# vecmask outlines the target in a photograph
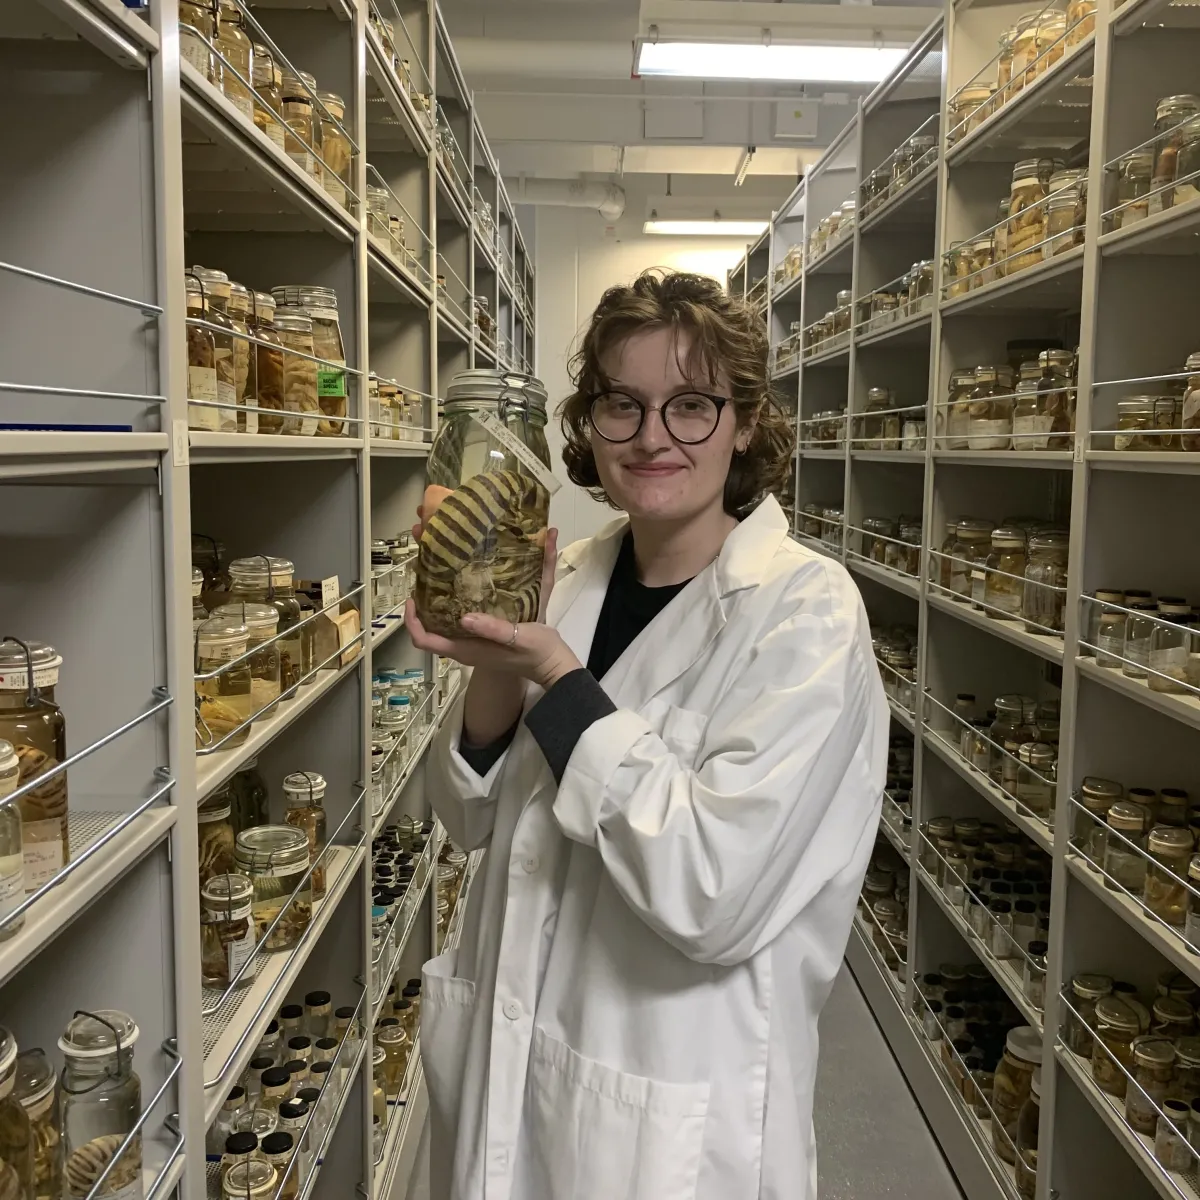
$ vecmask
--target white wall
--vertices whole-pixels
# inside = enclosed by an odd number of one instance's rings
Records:
[[[565,470],[561,463],[562,440],[554,409],[571,390],[566,363],[604,291],[613,284],[629,282],[644,269],[659,266],[713,275],[724,284],[727,272],[746,251],[745,239],[652,237],[620,231],[619,236],[607,235],[604,223],[597,213],[588,210],[539,206],[536,237],[537,373],[548,389],[552,413],[547,432],[557,476],[565,481]],[[559,545],[591,535],[615,513],[566,481],[551,504],[551,522],[560,529]]]

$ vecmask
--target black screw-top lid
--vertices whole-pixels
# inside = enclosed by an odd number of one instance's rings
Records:
[[[308,1110],[308,1104],[298,1099],[292,1099],[281,1104],[279,1108],[279,1113],[281,1118],[290,1120],[303,1118]]]
[[[388,1017],[380,1020],[377,1024],[376,1028],[381,1028],[399,1025],[399,1020],[394,1017]]]
[[[259,1056],[251,1060],[249,1066],[251,1070],[262,1072],[271,1068],[274,1062],[273,1058],[269,1056]]]
[[[326,1061],[321,1061],[313,1064],[310,1070],[310,1077],[317,1077],[322,1076],[331,1071],[333,1067],[333,1063]]]
[[[324,1037],[316,1040],[315,1047],[323,1051],[337,1048],[338,1042],[336,1038],[328,1037]]]
[[[262,1086],[268,1088],[281,1086],[285,1086],[289,1083],[290,1077],[288,1069],[284,1067],[273,1067],[264,1071],[262,1077]]]
[[[228,1136],[225,1143],[225,1153],[232,1155],[243,1155],[252,1153],[258,1146],[258,1136],[252,1132],[247,1131],[234,1133]]]
[[[245,1095],[245,1088],[239,1085],[232,1088],[227,1097],[227,1102],[233,1100],[241,1100]]]
[[[1040,940],[1034,940],[1029,943],[1028,948],[1028,953],[1033,956],[1045,956],[1048,952],[1048,943]]]
[[[335,1009],[335,1016],[340,1019],[353,1019],[356,1009],[352,1006],[343,1006]]]
[[[303,1007],[299,1004],[292,1003],[281,1006],[280,1013],[280,1018],[285,1020],[298,1019],[303,1017]]]
[[[418,977],[416,978],[410,978],[407,982],[407,986],[415,988],[419,991],[422,985],[422,980]]]
[[[331,994],[327,991],[319,990],[309,992],[305,996],[305,1004],[311,1007],[318,1007],[330,1004],[331,1000]]]
[[[319,1100],[320,1094],[320,1089],[313,1087],[306,1087],[298,1091],[296,1099],[303,1102],[310,1107]]]
[[[264,1037],[279,1033],[280,1028],[278,1020],[273,1019],[265,1030]]]
[[[288,1040],[287,1045],[290,1050],[297,1051],[307,1049],[311,1047],[312,1041],[307,1035],[295,1035]]]
[[[402,991],[402,996],[410,1000],[414,997],[419,996],[420,992],[420,988],[419,983],[415,984],[410,980]]]
[[[262,1142],[263,1153],[273,1156],[287,1153],[291,1151],[293,1143],[293,1138],[291,1134],[285,1131],[277,1131],[265,1136]]]
[[[402,1011],[410,1009],[412,1006],[411,1000],[407,999],[402,999],[395,1002],[393,1008]],[[409,989],[405,989],[406,994]]]
[[[288,1061],[285,1065],[285,1069],[288,1075],[301,1072],[307,1070],[308,1066],[307,1062],[301,1059],[294,1059]]]

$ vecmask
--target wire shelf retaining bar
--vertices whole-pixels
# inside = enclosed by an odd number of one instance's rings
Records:
[[[164,309],[153,303],[109,292],[14,264],[0,261],[0,271],[6,272],[115,304],[137,309],[147,316],[157,317],[162,315]]]

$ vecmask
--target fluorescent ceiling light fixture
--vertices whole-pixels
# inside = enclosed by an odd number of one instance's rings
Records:
[[[651,235],[756,237],[768,228],[767,220],[710,219],[706,220],[678,219],[662,219],[652,218],[644,222],[643,233]]]
[[[856,45],[829,45],[761,44],[673,41],[641,41],[638,48],[635,75],[686,78],[810,82],[878,83],[887,77],[907,55],[907,49]]]

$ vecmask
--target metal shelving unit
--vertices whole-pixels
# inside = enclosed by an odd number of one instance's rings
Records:
[[[371,837],[400,816],[430,816],[424,757],[458,682],[411,645],[400,610],[370,615],[370,542],[412,525],[444,388],[455,370],[478,366],[533,369],[536,359],[534,271],[526,245],[434,0],[237,0],[250,36],[346,99],[343,127],[354,153],[344,200],[299,166],[180,54],[177,0],[153,0],[140,12],[116,0],[48,0],[14,7],[0,22],[0,59],[30,105],[14,131],[18,184],[6,192],[0,224],[0,481],[6,492],[6,634],[51,642],[64,658],[57,698],[67,719],[71,862],[26,902],[23,927],[0,944],[4,1018],[22,1047],[51,1047],[76,1008],[121,1007],[138,1020],[145,1200],[206,1195],[205,1130],[281,1003],[320,986],[364,1016],[365,1036],[337,1065],[340,1086],[327,1135],[299,1189],[304,1200],[403,1194],[425,1109],[417,1051],[403,1120],[390,1125],[382,1159],[371,1151],[370,980]],[[336,288],[350,395],[342,438],[189,430],[184,273],[198,261],[260,291],[298,280]],[[191,535],[220,539],[234,556],[265,552],[293,559],[300,577],[337,582],[337,594],[363,614],[359,635],[337,648],[239,744],[195,752]],[[308,768],[326,776],[329,835],[325,894],[293,950],[257,954],[252,980],[225,993],[201,987],[196,806],[253,759],[269,786],[272,818],[281,819],[283,774]],[[424,733],[412,739],[381,810],[370,811],[370,680],[375,671],[413,667],[430,679]],[[394,966],[417,975],[437,936],[430,869],[426,870],[398,931]],[[366,406],[369,370],[420,398],[423,427],[406,441],[385,437]],[[397,236],[367,224],[367,184],[383,190]],[[495,333],[479,330],[470,298],[487,297]],[[442,293],[435,281],[442,261],[459,291]],[[474,857],[450,931],[457,939]],[[450,137],[439,144],[433,114],[444,113]]]
[[[1156,1162],[1152,1142],[1129,1127],[1122,1105],[1093,1083],[1090,1066],[1061,1040],[1071,977],[1089,970],[1132,981],[1150,997],[1159,972],[1173,968],[1200,985],[1200,948],[1087,859],[1078,830],[1092,820],[1074,799],[1081,780],[1092,774],[1133,786],[1193,788],[1200,687],[1155,690],[1154,675],[1101,664],[1087,640],[1090,592],[1122,586],[1200,600],[1200,579],[1183,521],[1148,519],[1148,512],[1183,514],[1193,508],[1200,457],[1164,435],[1157,449],[1128,449],[1116,439],[1118,398],[1182,386],[1187,355],[1198,349],[1187,297],[1199,247],[1200,200],[1190,199],[1113,228],[1119,208],[1110,177],[1119,158],[1153,139],[1156,99],[1198,90],[1194,54],[1200,34],[1189,8],[1163,0],[1098,4],[1094,32],[1077,31],[1047,52],[1044,69],[988,118],[955,132],[950,99],[973,79],[994,79],[998,36],[1024,14],[1020,4],[954,4],[870,98],[772,219],[769,315],[776,393],[799,420],[792,521],[799,542],[843,562],[856,575],[871,621],[917,628],[916,712],[892,705],[894,730],[915,733],[911,834],[885,824],[881,838],[911,866],[907,958],[897,978],[880,953],[877,930],[858,918],[848,958],[967,1194],[974,1200],[1016,1196],[1013,1174],[953,1087],[921,1030],[918,976],[945,961],[982,963],[1043,1038],[1037,1200],[1112,1195],[1192,1200],[1200,1191],[1195,1173],[1168,1171]],[[918,861],[922,821],[941,813],[1010,824],[1053,858],[1045,1014],[1031,1010],[1011,963],[995,961]],[[971,450],[945,447],[944,400],[952,371],[1003,359],[1007,339],[1054,336],[1079,349],[1078,402],[1069,449]],[[1071,532],[1062,632],[1045,631],[957,599],[937,584],[947,522],[967,513],[999,520],[1018,511],[1054,521]],[[1016,160],[1051,153],[1087,170],[1089,204],[1080,244],[1037,265],[950,297],[944,253],[990,226]],[[1062,701],[1054,810],[1038,813],[962,756],[954,696],[975,693],[983,707],[1004,691]],[[934,158],[855,221],[853,233],[795,262],[816,223],[868,184],[914,133],[936,133]],[[867,517],[921,517],[920,571],[912,575],[864,558],[859,538]],[[889,386],[898,411],[923,415],[927,434],[919,449],[878,448],[861,439],[868,387]],[[922,260],[934,262],[933,294],[919,311],[878,322],[862,314],[860,302]],[[820,321],[842,289],[852,291],[854,314],[848,339],[805,352],[791,333]],[[840,520],[801,518],[809,503],[844,511]],[[814,415],[845,408],[831,441]],[[1200,891],[1180,878],[1195,908]]]

